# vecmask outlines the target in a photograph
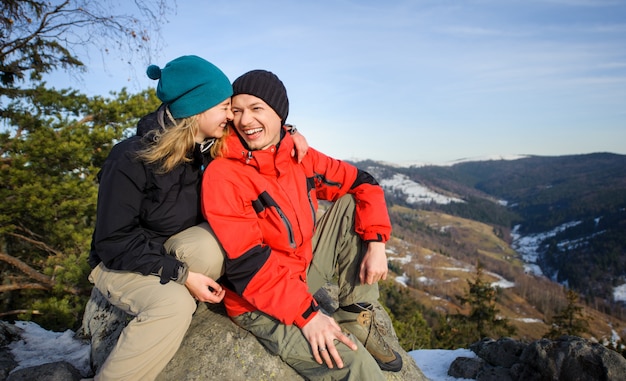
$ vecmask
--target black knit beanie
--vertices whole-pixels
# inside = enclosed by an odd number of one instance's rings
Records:
[[[233,96],[240,94],[247,94],[255,96],[261,99],[271,107],[279,116],[284,124],[287,118],[289,111],[289,103],[285,86],[279,78],[271,72],[264,70],[252,70],[242,75],[233,82]]]

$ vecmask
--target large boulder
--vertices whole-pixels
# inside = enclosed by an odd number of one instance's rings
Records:
[[[452,363],[448,372],[450,376],[461,378],[469,378],[481,381],[538,381],[549,380],[572,381],[594,380],[613,381],[623,381],[626,374],[626,359],[618,353],[599,344],[574,336],[564,336],[556,340],[542,339],[527,344],[508,338],[502,338],[498,340],[485,339],[471,345],[470,349],[479,357],[472,359],[462,357],[455,359]]]
[[[531,343],[524,351],[519,359],[524,365],[517,379],[530,380],[556,379],[561,380],[593,380],[620,381],[626,379],[626,358],[614,351],[609,349],[598,343],[593,343],[579,337],[569,336],[564,336],[554,341],[545,339]]]
[[[304,380],[295,371],[278,357],[268,352],[251,334],[235,325],[226,315],[222,304],[215,305],[200,303],[194,315],[189,329],[178,351],[157,379],[161,381],[174,380],[246,380],[253,379],[276,380]],[[113,306],[94,288],[83,318],[83,324],[79,332],[82,336],[91,337],[91,359],[94,372],[102,365],[116,341],[121,331],[131,317]],[[389,317],[381,306],[377,304],[376,311],[377,320],[387,328],[387,341],[403,356],[404,367],[399,373],[385,372],[387,380],[428,381],[419,369],[412,358],[400,347]],[[332,287],[316,293],[316,297],[325,310],[332,311],[335,307],[332,296],[333,292]]]

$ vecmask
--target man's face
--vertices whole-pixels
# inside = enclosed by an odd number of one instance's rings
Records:
[[[234,116],[233,123],[236,129],[246,142],[250,150],[260,150],[276,144],[280,141],[281,119],[273,109],[261,99],[252,95],[246,94],[240,94],[232,97],[232,109]]]

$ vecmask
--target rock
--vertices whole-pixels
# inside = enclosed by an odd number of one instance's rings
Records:
[[[12,370],[18,365],[13,356],[6,346],[13,341],[19,340],[21,329],[11,324],[1,321],[0,322],[0,381],[5,381]]]
[[[492,339],[484,339],[471,345],[470,349],[480,357],[493,366],[499,366],[509,368],[518,362],[526,345],[510,338],[502,338],[496,341]]]
[[[482,381],[514,381],[509,370],[509,369],[499,366],[495,366],[485,365],[479,372],[475,380]]]
[[[10,352],[5,346],[0,349],[0,381],[5,381],[12,370],[18,365]]]
[[[57,381],[78,381],[82,378],[79,371],[69,363],[63,361],[61,362],[49,363],[17,370],[11,373],[5,381],[30,381],[34,380]]]
[[[3,347],[14,341],[19,339],[21,335],[22,329],[12,324],[10,324],[4,321],[0,321],[0,347]]]
[[[86,305],[81,328],[77,332],[77,336],[90,340],[91,344],[91,365],[92,369],[99,369],[112,349],[121,333],[132,317],[109,303],[103,296],[98,289],[94,287],[89,300]]]
[[[533,379],[578,380],[592,380],[623,381],[626,374],[626,359],[616,352],[609,349],[598,343],[592,343],[580,337],[564,336],[555,341],[542,339],[529,344],[523,353],[520,360],[527,365],[520,375],[520,379],[531,379],[528,377],[538,377]]]
[[[271,355],[258,342],[256,338],[231,322],[226,315],[222,305],[200,304],[194,316],[190,327],[184,340],[176,354],[157,379],[161,381],[174,380],[236,380],[259,379],[295,380],[302,379],[293,369],[285,365],[279,357]]]
[[[459,358],[452,362],[449,374],[458,377],[473,378],[480,381],[528,381],[561,380],[565,381],[590,380],[623,381],[626,374],[626,359],[618,353],[597,343],[593,343],[580,337],[565,336],[555,340],[543,339],[527,344],[508,338],[503,338],[498,340],[488,339],[472,344],[470,348],[479,358],[474,362]],[[475,367],[480,364],[479,360],[483,361],[482,365],[477,372]]]
[[[237,326],[227,317],[222,304],[215,305],[200,303],[194,315],[189,329],[178,351],[157,379],[161,381],[172,380],[241,380],[252,379],[275,380],[304,380],[295,371],[277,356],[271,354],[259,343],[255,337]],[[121,331],[131,317],[109,304],[103,296],[94,288],[83,318],[83,325],[79,331],[84,336],[92,338],[92,365],[94,372],[102,365],[116,341]],[[428,381],[411,358],[399,345],[389,317],[381,306],[375,306],[377,319],[387,328],[389,344],[403,356],[404,367],[400,372],[385,372],[387,380]],[[332,312],[335,308],[333,296],[337,293],[331,287],[317,292],[316,297],[324,310]]]
[[[457,357],[451,364],[447,373],[449,376],[457,378],[476,379],[479,372],[483,367],[486,362],[480,358]]]

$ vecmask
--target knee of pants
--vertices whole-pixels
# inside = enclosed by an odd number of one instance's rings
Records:
[[[177,321],[181,324],[187,324],[191,321],[191,317],[197,308],[196,302],[183,285],[182,288],[182,292],[172,292],[164,293],[163,297],[158,300],[159,301],[146,310],[146,314],[153,318],[157,317],[161,318],[165,318]]]
[[[350,350],[349,352],[341,353],[342,358],[344,362],[344,366],[349,369],[356,374],[363,374],[366,380],[365,375],[370,375],[372,376],[379,371],[379,367],[374,359],[364,347],[359,346],[358,350],[354,351]]]

